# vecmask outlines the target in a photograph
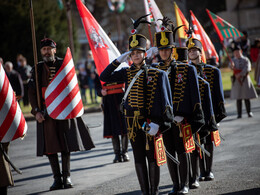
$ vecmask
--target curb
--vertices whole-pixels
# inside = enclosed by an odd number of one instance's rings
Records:
[[[90,113],[101,112],[102,110],[100,106],[96,106],[98,107],[93,107],[84,109],[84,114]],[[28,122],[29,121],[34,121],[35,119],[35,117],[31,114],[26,115],[28,116],[24,116],[26,121]]]

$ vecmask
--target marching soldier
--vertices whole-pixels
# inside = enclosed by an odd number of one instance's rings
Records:
[[[159,70],[146,65],[145,60],[146,44],[147,40],[146,37],[140,34],[136,34],[136,29],[141,22],[142,24],[144,16],[134,22],[134,28],[131,32],[133,33],[129,38],[129,52],[124,53],[110,64],[107,67],[100,75],[100,79],[105,82],[124,81],[126,86],[126,91],[123,100],[124,112],[127,123],[128,136],[132,145],[135,162],[135,167],[141,190],[143,194],[159,194],[158,184],[159,185],[160,170],[155,158],[155,136],[159,130],[162,132],[168,129],[173,118],[171,96],[169,81],[165,72]],[[125,68],[115,71],[115,70],[120,64],[126,60],[129,54],[133,63],[130,67]],[[146,159],[149,163],[147,168]]]
[[[190,38],[186,44],[188,48],[188,56],[191,61],[193,66],[196,67],[198,74],[210,84],[210,89],[212,100],[213,110],[216,122],[219,123],[222,119],[226,117],[226,113],[224,105],[224,100],[223,89],[222,84],[221,73],[219,69],[213,66],[203,63],[201,58],[202,52],[202,45],[199,40],[194,38]],[[206,137],[204,145],[206,150],[210,153],[210,157],[203,155],[203,159],[200,160],[200,171],[201,173],[200,180],[214,180],[214,174],[212,173],[213,153],[213,148],[212,137],[215,141],[219,140],[219,136],[218,131],[213,131],[215,132],[211,132],[211,135]],[[205,160],[205,165],[203,164]]]
[[[155,42],[158,49],[161,60],[156,66],[156,67],[167,72],[171,86],[174,117],[174,122],[172,125],[172,130],[164,133],[163,136],[165,144],[167,150],[172,156],[176,156],[176,152],[181,165],[178,166],[168,158],[167,162],[169,171],[173,184],[173,188],[168,194],[187,194],[189,190],[189,170],[188,157],[187,153],[194,149],[195,146],[186,145],[184,141],[187,138],[191,138],[193,133],[199,130],[202,125],[204,125],[204,118],[200,100],[198,82],[197,76],[195,68],[185,63],[176,62],[172,54],[174,53],[176,60],[178,57],[174,45],[174,33],[166,28],[170,19],[164,18],[163,23],[162,31],[155,34]],[[188,134],[186,134],[186,130],[188,130]]]
[[[104,138],[111,138],[115,156],[113,163],[126,162],[130,160],[128,153],[128,141],[126,125],[124,116],[120,111],[120,106],[122,98],[123,98],[124,92],[122,88],[124,84],[118,83],[107,83],[102,87],[100,80],[97,74],[94,81],[95,82],[95,86],[98,96],[102,97],[102,107],[104,115],[104,125],[103,129],[104,135],[103,133]],[[119,134],[121,136],[121,140],[122,150],[121,150]]]
[[[46,38],[41,41],[41,53],[43,60],[37,64],[37,73],[34,66],[32,70],[32,76],[29,82],[29,100],[32,107],[31,113],[34,115],[37,121],[37,156],[41,156],[45,155],[48,157],[51,167],[54,179],[54,183],[50,188],[50,190],[55,190],[63,188],[69,188],[73,187],[70,176],[70,151],[88,150],[95,147],[89,134],[88,130],[80,116],[76,119],[58,120],[53,119],[47,114],[46,110],[44,94],[45,91],[50,82],[54,77],[63,63],[63,59],[59,58],[55,56],[56,50],[56,44],[53,40]],[[62,174],[61,174],[58,157],[57,153],[61,153],[62,163]],[[37,101],[37,87],[40,94],[40,102]],[[38,103],[41,105],[41,109],[39,108]]]

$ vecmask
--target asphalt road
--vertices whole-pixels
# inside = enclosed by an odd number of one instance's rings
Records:
[[[74,188],[65,190],[60,190],[49,192],[49,188],[53,181],[50,166],[46,157],[36,157],[36,138],[35,121],[28,122],[28,133],[24,140],[17,140],[12,142],[10,148],[10,157],[16,166],[22,170],[23,174],[19,175],[13,171],[15,186],[8,189],[9,194],[13,195],[30,194],[60,194],[64,195],[71,194],[92,195],[107,194],[120,194],[131,195],[140,194],[140,190],[137,178],[135,172],[131,146],[129,152],[131,160],[130,162],[112,164],[114,156],[110,139],[103,139],[102,125],[103,119],[102,112],[87,114],[83,116],[84,121],[91,127],[90,131],[96,147],[90,151],[72,153],[71,160],[71,177],[74,184]],[[259,99],[252,101],[252,110],[254,114],[254,118],[248,118],[245,113],[245,109],[243,104],[243,118],[238,120],[236,117],[236,111],[235,102],[226,99],[226,107],[228,116],[220,125],[220,130],[224,139],[219,147],[215,148],[214,163],[213,170],[215,177],[215,181],[205,182],[201,182],[201,188],[194,190],[190,190],[190,194],[224,194],[228,195],[253,194],[260,194],[260,103]],[[167,194],[172,188],[167,166],[163,165],[161,169],[160,194]]]

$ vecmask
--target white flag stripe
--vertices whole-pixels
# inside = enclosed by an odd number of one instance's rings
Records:
[[[53,112],[55,109],[64,99],[72,90],[78,83],[77,82],[77,78],[76,74],[75,74],[70,82],[64,89],[47,108],[47,110],[49,114]],[[47,90],[46,91],[47,93]]]
[[[0,93],[3,87],[4,82],[5,74],[4,70],[1,64],[0,63],[1,68],[0,69]]]
[[[69,112],[70,114],[71,112],[75,107],[81,100],[81,97],[80,92],[79,90],[77,94],[70,103],[60,114],[57,118],[58,119],[63,119],[67,117]],[[80,116],[84,113],[82,113],[83,109],[83,107],[81,111],[78,115]]]
[[[12,129],[17,129],[19,124],[20,124],[21,116],[21,111],[18,105],[17,106],[17,107],[14,119],[10,127],[6,133],[3,139],[1,140],[4,142],[8,142],[8,140],[12,140],[12,139],[14,136],[16,132],[17,131],[12,131]],[[16,104],[18,104],[17,102]]]
[[[73,67],[74,69],[74,64],[72,59],[71,59],[64,69],[60,72],[54,80],[49,84],[48,88],[56,88],[57,83],[60,83],[68,73],[69,72],[70,72]],[[47,98],[51,93],[53,91],[49,90],[46,90],[45,95],[46,100]]]
[[[4,104],[3,105],[2,109],[0,111],[0,126],[1,126],[5,119],[9,111],[11,106],[12,106],[13,96],[13,91],[9,82],[9,88],[8,90],[6,99]]]

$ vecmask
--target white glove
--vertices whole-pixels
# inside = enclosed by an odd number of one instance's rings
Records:
[[[158,54],[158,48],[156,47],[152,47],[148,50],[147,50],[146,54],[147,52],[147,56],[145,56],[149,59],[153,57],[153,56]]]
[[[150,128],[150,129],[148,133],[149,134],[153,136],[156,135],[159,129],[159,125],[156,124],[152,122],[149,124]]]
[[[175,116],[174,119],[174,121],[178,123],[183,122],[181,121],[185,118],[181,116]]]
[[[132,51],[129,51],[122,54],[122,55],[117,58],[117,61],[121,63],[128,61],[127,60],[127,58],[131,52]]]

